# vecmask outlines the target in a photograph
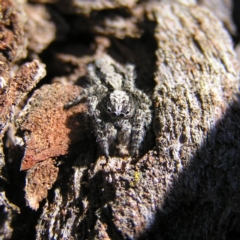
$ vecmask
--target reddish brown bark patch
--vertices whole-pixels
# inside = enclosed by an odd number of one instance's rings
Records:
[[[26,178],[26,185],[25,189],[24,189],[26,193],[25,196],[27,203],[33,210],[37,210],[39,206],[39,202],[40,202],[45,198],[47,197],[48,190],[50,189],[56,180],[58,175],[58,168],[54,166],[54,161],[51,159],[46,160],[48,161],[41,162],[35,165],[32,169],[28,170],[28,172]]]
[[[37,59],[29,63],[24,64],[20,69],[18,73],[14,78],[10,80],[10,83],[8,89],[3,89],[3,91],[0,95],[0,137],[2,137],[7,128],[9,120],[13,117],[15,108],[27,93],[34,88],[37,83],[46,75],[45,69],[45,65],[40,63]]]
[[[26,57],[26,50],[27,40],[24,34],[24,26],[26,21],[26,17],[23,13],[22,4],[19,2],[8,0],[2,0],[0,8],[0,51],[5,58],[3,61],[8,61],[11,63],[21,58]],[[0,64],[0,70],[4,71],[3,64]]]
[[[86,108],[84,104],[79,104],[67,110],[64,109],[64,105],[78,96],[80,92],[80,88],[76,86],[67,86],[59,84],[53,84],[51,85],[46,85],[36,91],[19,117],[17,121],[21,130],[24,134],[25,148],[25,153],[22,161],[21,170],[25,170],[30,168],[36,164],[37,162],[45,160],[49,158],[67,154],[70,145],[85,139],[86,134],[83,133],[86,129]]]

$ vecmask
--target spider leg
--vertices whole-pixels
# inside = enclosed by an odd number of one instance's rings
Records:
[[[126,151],[128,153],[129,146],[131,135],[131,131],[132,127],[130,122],[128,120],[124,120],[121,124],[121,128],[118,134],[119,148],[118,146],[121,155],[126,155]]]
[[[113,124],[111,123],[106,123],[105,128],[106,137],[107,137],[109,145],[116,139],[117,131]]]
[[[72,101],[69,102],[64,105],[64,109],[67,109],[80,103],[82,99],[87,98],[87,94],[88,95],[86,90],[84,90],[86,89],[82,90],[79,96]]]
[[[89,96],[93,96],[95,92],[96,93],[98,94],[98,98],[101,98],[101,96],[107,93],[107,89],[106,87],[101,85],[101,81],[99,77],[96,75],[94,67],[91,63],[89,66],[88,64],[88,77],[91,84],[91,87],[86,89],[83,89],[78,97],[74,100],[69,102],[64,105],[64,108],[67,109],[71,107],[80,103],[83,98],[87,98]]]
[[[98,111],[99,113],[98,115],[100,116],[100,112],[97,110],[96,109],[97,103],[98,105],[98,100],[96,96],[90,96],[92,97],[88,97],[88,111],[91,116],[93,116],[95,111]]]
[[[133,92],[131,92],[131,93],[135,99],[135,102],[141,103],[139,105],[139,107],[144,113],[145,125],[145,127],[148,129],[152,121],[152,112],[150,108],[150,107],[152,104],[152,103],[148,96],[144,93],[137,89]]]
[[[134,119],[132,132],[131,145],[131,155],[133,156],[138,155],[140,146],[145,136],[146,131],[145,130],[145,113],[143,110],[139,109],[136,112]]]
[[[100,79],[95,72],[95,69],[93,65],[91,64],[89,64],[88,67],[88,77],[91,84],[92,85],[101,85],[101,81]]]
[[[122,145],[126,145],[126,146],[128,145],[130,141],[131,131],[131,123],[128,121],[123,121],[122,125],[121,123],[121,128],[118,134],[118,139],[120,144]]]
[[[130,93],[134,92],[135,85],[134,83],[136,76],[134,68],[135,67],[131,64],[127,64],[126,67],[125,77],[125,81],[123,83],[123,90],[125,90],[127,92],[132,92]]]
[[[101,120],[101,116],[100,112],[96,107],[98,103],[97,97],[95,96],[93,96],[88,98],[88,104],[89,114],[91,115],[93,123],[95,136],[96,136],[96,141],[99,145],[102,151],[107,158],[109,155],[109,144],[114,141],[114,140],[116,136],[117,132],[113,125],[110,123],[105,124],[105,127],[102,118]]]
[[[148,130],[152,121],[152,113],[150,109],[149,108],[149,104],[143,103],[141,105],[141,109],[144,113],[145,125],[146,129]]]
[[[126,64],[126,74],[125,74],[128,81],[132,82],[133,87],[134,85],[134,81],[136,78],[136,74],[135,70],[134,65],[130,64]]]
[[[145,93],[135,88],[135,84],[134,82],[136,78],[136,74],[135,72],[134,65],[130,64],[127,64],[126,67],[125,80],[123,86],[123,90],[130,93],[141,102],[145,103],[149,105],[151,105],[151,102],[148,97]]]

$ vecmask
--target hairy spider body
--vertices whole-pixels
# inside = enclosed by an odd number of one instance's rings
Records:
[[[89,65],[88,70],[91,85],[89,88],[82,90],[81,94],[72,102],[66,103],[65,108],[78,104],[83,98],[87,98],[88,108],[88,113],[92,121],[96,139],[103,153],[108,157],[110,149],[118,150],[117,154],[121,156],[128,155],[137,156],[147,130],[148,130],[151,123],[152,117],[150,109],[151,105],[151,101],[146,94],[136,88],[134,84],[135,77],[133,65],[127,64],[125,68],[114,62],[111,58],[107,57],[95,62],[95,65]]]

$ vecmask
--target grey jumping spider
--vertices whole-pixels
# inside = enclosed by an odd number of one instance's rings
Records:
[[[128,155],[137,156],[141,145],[144,139],[146,132],[149,128],[152,118],[151,112],[150,110],[151,102],[147,95],[135,87],[134,83],[135,77],[133,65],[127,64],[125,68],[115,62],[111,58],[108,57],[97,60],[94,65],[88,65],[88,73],[91,86],[88,88],[82,90],[80,95],[73,101],[66,104],[64,108],[68,108],[79,103],[83,98],[87,98],[88,108],[88,113],[92,121],[96,140],[105,156],[108,157],[111,149],[118,150],[118,155],[123,156]]]

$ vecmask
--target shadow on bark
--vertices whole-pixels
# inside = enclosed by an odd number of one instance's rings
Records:
[[[233,103],[224,116],[208,134],[205,142],[201,148],[196,152],[195,156],[191,161],[188,167],[183,170],[175,181],[170,191],[165,198],[163,206],[158,211],[153,224],[138,240],[149,239],[240,239],[240,194],[239,189],[240,179],[239,175],[240,171],[240,128],[239,124],[240,120],[240,112],[239,99],[240,95],[238,95],[238,102]]]

